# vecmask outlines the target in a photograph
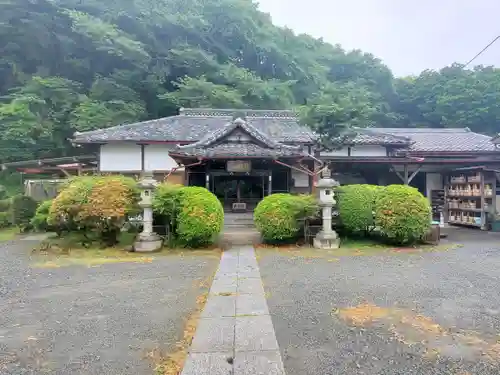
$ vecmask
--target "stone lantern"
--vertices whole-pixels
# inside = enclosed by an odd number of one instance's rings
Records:
[[[138,186],[141,191],[141,200],[139,204],[143,209],[143,231],[138,236],[134,245],[134,250],[137,252],[152,252],[161,249],[162,245],[162,239],[157,234],[153,232],[153,221],[152,200],[155,188],[156,188],[156,182],[153,178],[153,174],[151,173],[145,172],[139,181]]]
[[[322,178],[318,181],[317,188],[319,192],[319,204],[322,209],[322,229],[315,237],[313,241],[313,247],[321,249],[334,249],[339,248],[340,241],[336,232],[332,228],[332,209],[336,202],[334,198],[334,188],[338,186],[338,182],[332,179],[330,175],[330,171],[327,167],[323,173]]]

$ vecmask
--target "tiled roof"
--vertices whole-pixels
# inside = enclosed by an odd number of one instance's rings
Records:
[[[170,152],[171,155],[175,157],[176,155],[198,157],[216,157],[237,158],[254,157],[271,158],[286,157],[305,156],[305,154],[299,149],[281,147],[275,148],[269,148],[263,147],[254,143],[220,143],[215,145],[207,147],[178,148]]]
[[[203,109],[183,109],[178,116],[169,117],[81,133],[75,133],[74,138],[74,143],[103,143],[111,141],[179,141],[195,142],[200,140],[206,135],[217,131],[228,123],[232,121],[236,113],[245,118],[246,122],[270,138],[278,142],[303,143],[312,143],[315,138],[314,134],[308,127],[301,125],[292,111],[225,110]]]
[[[357,145],[398,145],[403,146],[408,145],[412,142],[411,139],[403,135],[390,134],[390,133],[377,130],[364,128],[356,128],[354,129],[357,133],[356,135],[350,143]]]
[[[373,132],[381,132],[397,136],[408,137],[413,142],[408,149],[413,152],[481,152],[498,151],[493,143],[491,142],[492,138],[488,136],[472,132],[466,128],[428,129],[430,128],[369,128]]]

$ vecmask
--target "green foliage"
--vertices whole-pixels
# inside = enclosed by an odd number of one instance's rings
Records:
[[[4,200],[0,200],[0,212],[8,212],[11,206],[11,199],[2,199]]]
[[[0,161],[62,156],[74,152],[68,141],[76,130],[83,131],[175,114],[179,106],[270,109],[293,108],[307,103],[316,94],[325,103],[341,100],[331,85],[342,87],[351,83],[371,93],[365,101],[370,108],[386,108],[394,93],[391,72],[371,55],[358,52],[348,52],[306,35],[295,35],[291,30],[275,27],[269,16],[259,11],[256,3],[244,0],[164,0],[153,2],[141,0],[117,2],[62,0],[51,1],[3,0],[0,15],[0,42],[4,47],[0,61],[0,94],[4,99],[0,104]]]
[[[53,201],[54,200],[46,200],[40,204],[36,210],[34,217],[30,221],[32,227],[37,231],[41,231],[41,232],[54,230],[49,226],[48,221],[49,214]]]
[[[163,184],[158,185],[155,191],[152,204],[153,204],[153,211],[157,214],[165,217],[167,222],[172,223],[175,221],[180,210],[182,205],[182,194],[184,189],[185,189],[183,185],[170,184],[166,183],[161,183]]]
[[[21,231],[25,231],[30,228],[30,220],[34,217],[37,207],[37,203],[32,197],[22,195],[18,195],[13,197],[11,202],[10,213],[11,211],[12,224],[20,228]]]
[[[12,225],[11,220],[11,216],[9,212],[0,212],[0,229],[5,228],[6,228]]]
[[[138,214],[138,205],[140,194],[135,181],[131,178],[120,176],[85,176],[71,179],[54,200],[50,208],[47,223],[51,226],[57,228],[59,232],[66,231],[81,231],[95,234],[103,243],[109,246],[116,244],[118,234],[128,216]]]
[[[188,247],[198,247],[206,245],[212,242],[222,229],[224,218],[223,208],[216,196],[206,189],[201,187],[187,187],[165,183],[157,187],[153,201],[153,208],[155,215],[159,215],[163,217],[167,223],[170,223],[171,230],[174,237],[174,241]]]
[[[464,69],[462,65],[455,64],[437,71],[428,70],[415,77],[408,77],[396,80],[396,87],[398,94],[398,99],[394,106],[394,110],[402,114],[399,123],[403,126],[413,126],[438,128],[449,127],[468,127],[473,131],[494,135],[500,132],[500,109],[497,104],[500,99],[500,69],[489,67],[478,66],[473,69]]]
[[[358,235],[368,235],[374,228],[374,216],[376,200],[380,191],[385,188],[376,185],[360,184],[358,185],[347,185],[339,188],[337,198],[339,216],[343,227],[350,233]]]
[[[212,242],[222,229],[224,220],[224,213],[222,205],[215,195],[206,189],[201,187],[186,187],[182,189],[182,196],[181,200],[182,204],[177,217],[177,236],[180,241],[190,247],[198,247],[206,245]]]
[[[421,239],[429,230],[431,223],[431,207],[429,201],[415,188],[403,185],[391,185],[381,189],[376,200],[375,209],[375,224],[380,230],[382,235],[391,242],[402,244],[412,243]]]
[[[257,206],[254,212],[254,218],[255,224],[265,241],[286,241],[295,239],[302,225],[301,220],[316,215],[319,208],[315,197],[311,195],[296,195],[280,193],[281,194],[273,194],[264,198]]]

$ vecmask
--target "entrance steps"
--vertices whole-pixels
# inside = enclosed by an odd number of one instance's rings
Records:
[[[227,228],[237,227],[239,228],[243,227],[244,228],[254,228],[253,214],[252,212],[240,213],[236,213],[226,212],[224,215],[224,227]]]
[[[241,213],[236,213],[226,212],[224,219],[224,226],[222,236],[223,245],[249,245],[261,243],[261,238],[260,233],[256,230],[253,219],[253,212]]]

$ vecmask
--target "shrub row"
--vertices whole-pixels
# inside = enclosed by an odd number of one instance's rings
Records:
[[[341,226],[349,235],[360,236],[367,236],[375,234],[382,237],[385,241],[400,244],[408,244],[419,240],[428,233],[431,221],[431,207],[427,199],[415,188],[402,185],[378,186],[366,185],[349,185],[338,188],[336,197]],[[302,226],[302,219],[317,216],[319,209],[316,198],[310,195],[274,194],[263,199],[258,205],[254,213],[254,220],[257,228],[266,242],[287,241],[296,239]]]
[[[427,234],[431,223],[431,207],[429,201],[415,188],[403,185],[392,185],[383,187],[371,185],[349,185],[338,188],[338,210],[342,226],[349,233],[356,235],[370,235],[374,231],[390,243],[405,244],[417,241]]]
[[[155,215],[163,217],[163,221],[169,224],[174,240],[180,245],[188,247],[198,247],[206,245],[213,242],[222,229],[224,220],[224,214],[222,205],[215,195],[206,189],[201,187],[185,187],[181,185],[174,185],[165,183],[158,186],[153,201],[153,208]]]

